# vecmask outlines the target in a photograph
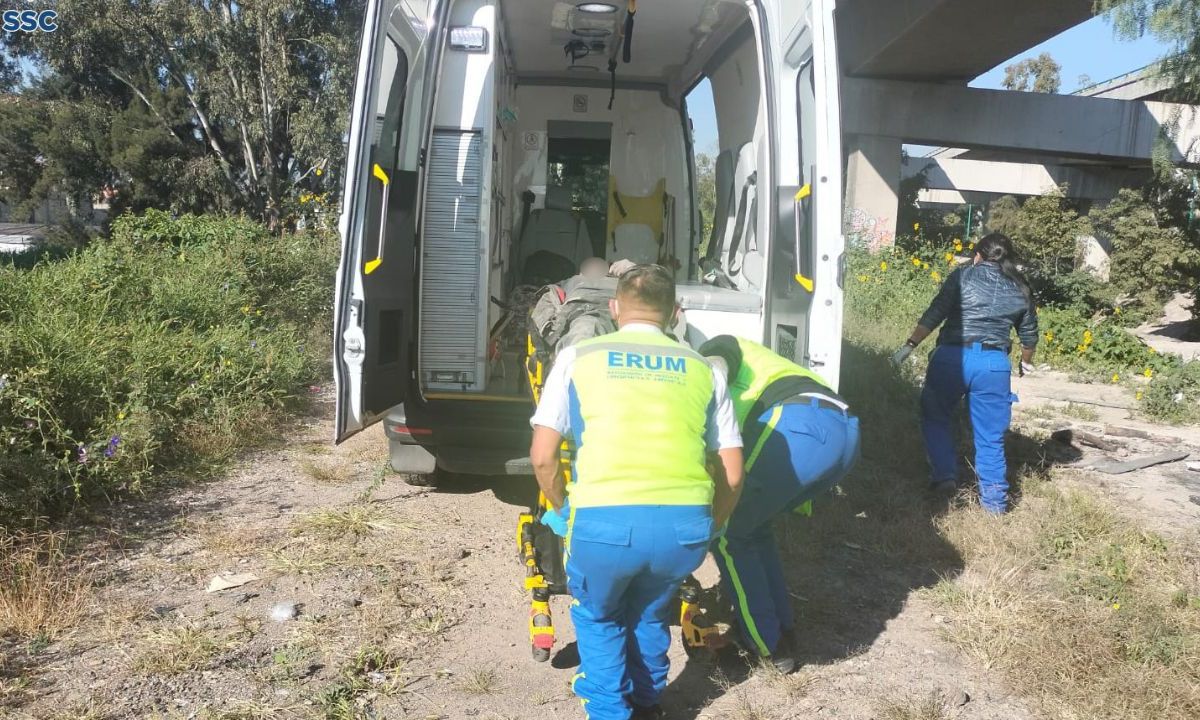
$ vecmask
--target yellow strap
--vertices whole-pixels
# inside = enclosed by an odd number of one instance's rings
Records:
[[[808,197],[812,194],[811,188],[811,184],[806,184],[799,189],[794,198],[797,201],[802,200]]]
[[[801,274],[798,273],[794,276],[797,283],[801,285],[804,289],[810,293],[814,291],[814,283],[813,279],[808,278]]]

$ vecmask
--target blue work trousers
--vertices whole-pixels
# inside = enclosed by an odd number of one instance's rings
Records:
[[[632,705],[647,707],[655,705],[667,683],[671,615],[678,612],[676,597],[680,585],[703,561],[713,530],[710,506],[632,506],[575,508],[568,533],[566,570],[572,601],[571,611],[580,655],[580,667],[572,686],[590,720],[625,720],[631,717]]]
[[[724,595],[733,600],[737,625],[746,645],[764,657],[773,654],[783,634],[793,628],[793,614],[778,548],[770,524],[776,516],[793,510],[841,481],[857,461],[860,449],[858,419],[839,410],[818,406],[815,400],[810,403],[791,403],[772,406],[758,420],[767,428],[747,452],[747,474],[743,493],[722,537],[712,542],[712,551],[719,567]]]
[[[1008,355],[1004,351],[986,349],[977,343],[969,346],[940,345],[931,357],[921,398],[922,429],[934,484],[957,482],[958,474],[955,439],[952,425],[955,412],[961,400],[966,397],[974,437],[975,453],[975,469],[979,482],[981,505],[990,512],[1003,513],[1007,510],[1008,488],[1004,441],[1011,419],[1011,405],[1017,398],[1011,391],[1011,367]]]

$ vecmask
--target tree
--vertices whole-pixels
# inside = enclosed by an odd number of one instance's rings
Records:
[[[1151,311],[1161,310],[1161,303],[1187,287],[1189,272],[1194,272],[1200,261],[1200,252],[1189,246],[1181,229],[1163,223],[1159,212],[1137,191],[1123,188],[1117,196],[1104,207],[1095,209],[1088,215],[1095,229],[1111,241],[1111,281],[1120,291]]]
[[[162,201],[153,185],[163,173],[147,164],[161,158],[175,171],[169,185],[172,204],[206,203],[252,214],[276,229],[286,222],[298,194],[337,188],[345,151],[341,142],[348,111],[363,4],[322,0],[61,0],[45,3],[60,13],[57,33],[11,34],[4,39],[8,51],[46,65],[75,93],[111,107],[121,118],[113,127],[138,130],[139,136],[114,138],[115,158],[124,164],[118,183],[142,185],[132,193],[140,201]]]
[[[1061,83],[1060,75],[1062,66],[1048,53],[1043,53],[1035,58],[1030,58],[1006,67],[1005,72],[1005,77],[1002,83],[1005,88],[1011,91],[1046,93],[1058,93]]]
[[[1023,254],[1031,260],[1041,274],[1054,276],[1072,272],[1078,238],[1088,233],[1090,228],[1086,218],[1081,218],[1073,203],[1066,197],[1065,185],[1048,194],[1029,198],[1023,205],[1011,229],[1011,236],[1018,244]]]
[[[695,158],[696,180],[696,196],[701,218],[701,238],[702,252],[705,250],[713,228],[716,209],[716,195],[715,162],[711,155],[704,153],[698,153]]]
[[[13,92],[21,85],[22,75],[19,65],[15,61],[3,54],[0,54],[0,94]]]
[[[988,231],[1001,233],[1012,237],[1017,231],[1022,207],[1016,197],[1009,195],[1005,195],[995,200],[989,205],[986,223]]]

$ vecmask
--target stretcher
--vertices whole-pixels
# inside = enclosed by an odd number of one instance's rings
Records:
[[[541,663],[549,660],[555,641],[555,630],[550,602],[552,596],[569,595],[566,578],[564,541],[540,520],[551,507],[544,495],[539,491],[536,505],[519,515],[516,536],[518,552],[524,571],[524,586],[529,595],[530,605],[528,623],[530,646],[533,659]],[[685,650],[690,655],[717,647],[720,629],[701,605],[702,594],[698,584],[687,582],[680,591],[677,621],[681,627]],[[540,401],[553,352],[534,330],[528,336],[525,367],[532,398],[535,404]],[[561,447],[560,458],[568,490],[572,481],[571,450],[569,440],[564,439]]]

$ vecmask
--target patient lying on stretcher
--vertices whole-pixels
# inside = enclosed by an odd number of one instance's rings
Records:
[[[581,264],[580,273],[558,284],[545,287],[532,312],[533,328],[552,357],[564,348],[575,345],[585,340],[613,332],[617,329],[609,308],[609,302],[614,296],[619,277],[637,264],[627,260],[619,260],[610,265],[602,258],[592,257]],[[678,339],[685,331],[681,314],[672,333]]]

